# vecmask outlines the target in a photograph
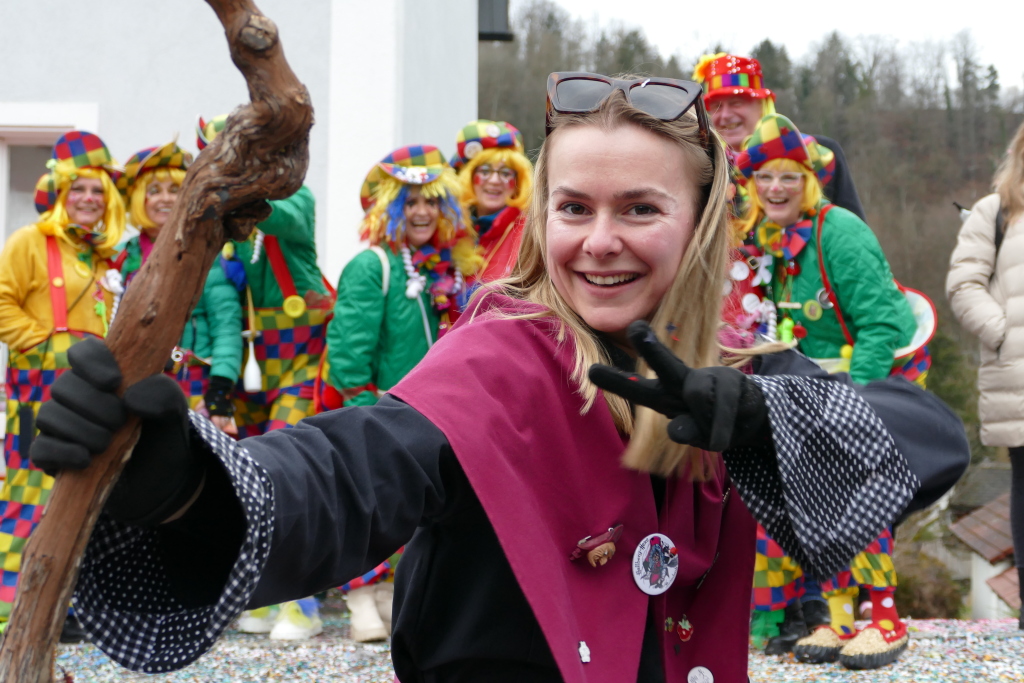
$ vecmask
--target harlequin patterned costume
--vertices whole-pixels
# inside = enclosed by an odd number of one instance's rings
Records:
[[[248,332],[252,335],[247,352],[255,355],[262,379],[261,388],[248,390],[240,381],[234,396],[235,418],[240,439],[295,425],[313,411],[314,383],[325,345],[326,327],[333,305],[333,296],[318,267],[315,239],[315,200],[310,189],[305,186],[289,198],[270,202],[273,209],[271,216],[260,224],[247,241],[232,241],[225,248],[219,261],[228,278],[242,293],[242,305]],[[200,120],[197,132],[197,144],[202,151],[223,129],[228,116],[219,116],[208,122]]]
[[[508,276],[515,264],[525,222],[525,210],[529,205],[532,193],[533,177],[532,165],[526,156],[522,133],[511,124],[503,121],[476,120],[469,123],[458,132],[456,143],[456,153],[451,160],[451,166],[458,171],[461,188],[460,199],[468,209],[478,236],[483,263],[475,275],[469,281],[472,289],[474,284],[491,281]],[[494,168],[501,163],[515,172],[515,189],[506,206],[494,213],[483,215],[479,210],[477,194],[478,172],[481,167]]]
[[[692,78],[702,84],[705,94],[705,104],[709,112],[715,111],[716,100],[729,97],[747,97],[762,101],[762,117],[775,113],[775,95],[765,84],[761,65],[757,59],[724,53],[703,55],[694,70]],[[833,203],[850,211],[865,221],[865,215],[841,146],[834,140],[821,135],[815,135],[818,143],[833,153],[835,166],[834,171],[830,179],[824,183],[824,193]],[[727,155],[730,161],[735,192],[733,200],[733,213],[737,219],[745,215],[747,198],[746,179],[735,167],[735,161],[741,150],[727,147]]]
[[[396,149],[371,169],[361,189],[361,202],[366,214],[360,230],[372,247],[357,255],[344,269],[337,286],[338,296],[328,334],[328,361],[324,366],[322,402],[326,408],[374,405],[379,395],[399,382],[422,358],[458,315],[458,300],[466,291],[464,276],[471,276],[479,263],[458,197],[459,186],[455,175],[436,146],[418,145]],[[364,642],[381,639],[389,633],[393,572],[401,556],[401,549],[386,561],[343,585],[352,617],[352,638]],[[440,211],[437,226],[429,241],[414,250],[406,238],[405,208],[411,186],[418,187],[422,196],[435,200]]]
[[[779,226],[764,218],[754,227],[747,249],[758,272],[754,275],[765,302],[749,299],[758,311],[773,313],[780,341],[798,341],[800,350],[830,370],[828,359],[845,359],[843,367],[857,383],[865,383],[908,370],[923,387],[928,361],[926,346],[902,352],[914,339],[917,323],[906,298],[896,286],[883,253],[870,229],[849,211],[822,202],[789,226]],[[856,586],[868,586],[880,602],[889,601],[878,631],[893,649],[870,661],[883,665],[895,660],[906,643],[906,631],[897,618],[890,594],[898,582],[892,560],[892,535],[888,529],[852,560],[849,568],[821,584],[822,593],[830,602],[831,633],[815,632],[796,642],[793,651],[804,661],[831,661],[838,657],[851,668],[875,668],[842,653],[859,651],[860,647],[844,650],[843,643],[855,637],[850,600]],[[832,153],[801,132],[785,117],[774,114],[764,117],[736,160],[736,168],[748,178],[770,160],[789,159],[807,168],[806,182],[827,183],[835,167]],[[798,604],[804,593],[803,572],[761,528],[758,540],[753,601],[755,611],[774,612]],[[847,334],[855,341],[851,350],[847,343]]]
[[[0,623],[6,624],[13,606],[23,547],[41,517],[54,480],[29,463],[29,449],[35,433],[35,418],[42,401],[48,400],[50,385],[68,367],[66,350],[86,336],[105,336],[114,298],[108,281],[109,260],[124,228],[124,209],[114,185],[120,171],[103,142],[91,133],[72,131],[56,141],[48,171],[37,183],[36,206],[41,215],[40,221],[15,231],[0,254],[0,340],[9,346],[9,358],[6,379],[6,432],[4,447],[7,472],[0,494]],[[102,179],[106,206],[103,218],[90,229],[69,223],[65,207],[69,187],[78,175]]]
[[[211,376],[221,377],[233,385],[240,375],[242,356],[242,311],[237,290],[227,278],[219,263],[215,263],[208,275],[203,291],[186,324],[182,339],[172,354],[174,368],[171,372],[189,399],[190,408],[194,409],[202,404],[207,415],[210,404],[219,400],[208,395]],[[149,256],[154,243],[154,225],[146,225],[145,211],[144,200],[147,187],[152,180],[171,178],[169,173],[172,169],[180,172],[173,179],[180,182],[192,159],[190,154],[173,142],[162,146],[147,148],[134,154],[125,165],[125,172],[117,184],[129,208],[132,221],[141,232],[130,240],[114,263],[122,277],[122,285],[127,288]],[[224,407],[230,411],[230,400],[224,400]]]

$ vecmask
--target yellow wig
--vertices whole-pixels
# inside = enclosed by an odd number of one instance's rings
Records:
[[[818,178],[806,165],[791,159],[773,159],[763,164],[758,170],[762,170],[784,172],[798,172],[802,174],[805,180],[800,208],[803,213],[807,214],[818,207],[823,198],[822,186]],[[740,225],[740,234],[744,235],[759,224],[764,215],[764,208],[756,187],[756,182],[751,178],[746,185],[749,200],[747,213]]]
[[[61,174],[58,196],[53,209],[42,214],[37,224],[44,235],[53,235],[69,243],[74,244],[66,229],[71,222],[66,207],[67,196],[74,179],[81,178],[99,179],[102,184],[105,203],[104,215],[94,228],[95,232],[103,232],[104,238],[93,247],[102,258],[107,258],[113,254],[124,233],[125,227],[125,208],[121,196],[107,172],[98,168],[89,167],[76,169],[73,176]]]
[[[155,223],[150,219],[145,207],[146,193],[151,182],[161,182],[169,180],[179,186],[183,183],[187,171],[181,168],[159,167],[144,172],[134,183],[129,199],[128,214],[131,224],[140,229],[151,229],[156,227]]]
[[[452,248],[452,258],[465,275],[475,273],[481,259],[471,246],[475,241],[475,232],[466,219],[464,210],[456,198],[460,189],[458,179],[453,169],[446,167],[438,178],[429,183],[418,186],[423,197],[439,200],[441,212],[436,233],[430,242],[438,249]],[[406,200],[412,185],[401,182],[389,175],[383,177],[378,183],[373,196],[374,203],[366,213],[360,227],[360,236],[374,246],[385,244],[395,253],[406,244],[405,217],[404,213]]]
[[[468,161],[459,172],[459,179],[461,186],[461,193],[459,197],[464,206],[468,208],[476,205],[477,201],[473,179],[476,169],[485,164],[494,166],[502,162],[517,173],[517,187],[508,204],[524,211],[528,207],[532,197],[533,175],[533,169],[532,165],[525,155],[512,148],[489,148],[481,151]]]

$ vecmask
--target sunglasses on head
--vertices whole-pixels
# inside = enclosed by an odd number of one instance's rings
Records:
[[[557,72],[549,75],[547,83],[546,135],[550,135],[552,128],[552,118],[555,113],[594,113],[615,91],[621,91],[632,106],[662,121],[676,121],[694,106],[702,144],[711,153],[709,146],[711,138],[709,122],[704,104],[702,87],[696,82],[666,78],[617,79],[598,74],[583,72]]]

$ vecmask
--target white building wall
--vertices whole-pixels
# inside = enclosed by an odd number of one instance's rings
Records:
[[[249,100],[243,77],[231,61],[222,27],[212,10],[201,0],[174,0],[170,2],[141,2],[137,0],[103,0],[97,3],[74,0],[47,0],[43,2],[0,1],[0,114],[16,105],[72,102],[97,108],[94,132],[101,136],[121,164],[137,150],[169,141],[177,133],[180,146],[196,153],[194,126],[198,115],[209,118],[228,111]],[[278,25],[288,62],[310,91],[318,120],[311,133],[311,160],[307,182],[319,199],[327,190],[326,123],[329,119],[328,72],[330,0],[258,0],[260,9]]]
[[[451,156],[457,131],[477,114],[477,0],[258,0],[259,8],[277,23],[289,64],[309,89],[315,110],[307,182],[317,198],[317,239],[322,270],[333,283],[344,265],[359,249],[357,228],[361,215],[358,190],[369,168],[389,151],[406,144],[434,144]],[[0,110],[69,103],[95,111],[95,128],[121,163],[141,148],[166,142],[177,133],[180,145],[196,153],[194,129],[196,116],[213,117],[249,100],[243,78],[231,62],[220,22],[203,0],[175,0],[171,2],[48,0],[41,2],[0,2]]]
[[[1002,619],[1014,616],[1014,611],[1004,602],[997,595],[985,582],[998,575],[1007,569],[1011,565],[1009,561],[1004,561],[993,565],[976,553],[971,554],[971,583],[970,594],[972,619]]]
[[[328,278],[335,280],[344,264],[360,249],[357,231],[362,214],[358,192],[369,169],[394,148],[412,144],[433,144],[448,157],[455,152],[455,135],[464,124],[477,117],[477,0],[376,0],[369,2],[350,0],[332,0],[331,27],[331,110],[329,142],[329,205],[326,228],[321,226],[321,264]]]

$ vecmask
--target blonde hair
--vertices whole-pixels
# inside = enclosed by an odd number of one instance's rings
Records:
[[[90,167],[76,169],[74,178],[69,177],[61,184],[59,193],[53,209],[42,214],[37,225],[47,234],[51,234],[73,245],[74,239],[68,235],[66,228],[71,222],[66,206],[67,196],[76,178],[100,179],[102,185],[105,204],[103,216],[92,229],[104,233],[104,238],[93,246],[97,253],[104,258],[111,256],[122,237],[125,229],[125,208],[121,196],[106,170]]]
[[[153,182],[163,182],[169,180],[179,186],[183,183],[186,173],[184,169],[168,167],[161,167],[147,170],[136,179],[132,187],[128,202],[128,216],[131,224],[140,229],[151,229],[157,226],[149,217],[145,205],[148,187]]]
[[[693,109],[674,122],[661,121],[633,107],[617,92],[594,114],[556,114],[552,120],[553,132],[541,148],[536,167],[536,186],[520,248],[517,268],[512,277],[498,282],[512,295],[545,306],[549,311],[528,317],[556,316],[560,324],[559,342],[569,338],[574,342],[575,361],[571,377],[584,401],[584,414],[594,405],[598,390],[586,376],[593,363],[611,363],[595,333],[559,294],[551,279],[545,260],[548,193],[548,159],[551,139],[561,130],[573,126],[593,125],[608,131],[627,125],[638,126],[675,144],[682,153],[699,189],[695,211],[697,224],[672,284],[654,312],[651,325],[663,342],[690,367],[718,366],[722,361],[717,337],[721,320],[721,306],[730,242],[728,226],[728,203],[729,167],[722,142],[712,137],[710,153],[703,147]],[[635,419],[626,400],[606,392],[605,399],[619,431],[632,436],[622,461],[631,468],[668,475],[687,471],[693,479],[704,479],[710,472],[703,451],[668,440],[667,418],[649,409],[638,406]],[[672,323],[688,333],[670,337],[665,332]],[[638,371],[651,373],[643,365]]]
[[[785,172],[801,172],[805,179],[800,207],[801,211],[805,214],[817,208],[823,199],[823,192],[821,183],[815,174],[803,164],[791,159],[772,159],[761,166],[758,170],[763,170]],[[764,215],[764,207],[757,190],[755,181],[751,177],[746,184],[749,199],[747,214],[739,223],[738,231],[740,235],[745,235],[760,223]]]
[[[412,185],[401,182],[385,173],[375,189],[373,197],[374,203],[366,213],[360,227],[360,236],[374,246],[382,244],[401,245],[405,243],[404,201]],[[460,189],[454,169],[445,168],[436,180],[419,186],[421,196],[430,199],[438,199],[442,209],[434,240],[443,244],[451,243],[457,235],[467,229],[464,211],[456,199]]]
[[[519,151],[509,148],[490,148],[481,151],[465,164],[458,174],[461,187],[460,200],[466,208],[476,206],[478,201],[473,180],[476,169],[485,164],[492,164],[503,163],[516,172],[516,190],[508,202],[508,205],[525,211],[531,200],[533,187],[533,168],[528,159]]]
[[[1005,212],[1008,224],[1014,221],[1024,213],[1024,122],[1016,132],[1013,139],[994,176],[993,187],[1000,197],[1000,209]]]

